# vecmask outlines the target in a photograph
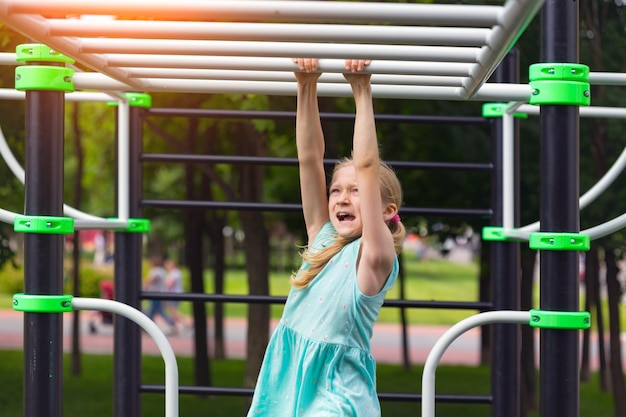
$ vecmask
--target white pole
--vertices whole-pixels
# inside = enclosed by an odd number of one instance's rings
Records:
[[[130,106],[127,100],[119,100],[118,103],[118,219],[126,222],[129,218],[130,203],[129,190],[130,179],[129,164],[130,159],[129,155],[130,141]]]
[[[503,10],[500,15],[498,25],[489,33],[487,45],[482,48],[476,65],[472,72],[471,78],[466,80],[464,87],[465,91],[462,96],[467,98],[473,95],[482,83],[486,81],[496,68],[502,59],[507,53],[511,46],[532,19],[543,4],[543,0],[508,0],[505,5]]]
[[[516,107],[521,103],[510,103],[506,108],[502,116],[503,121],[502,128],[502,138],[503,142],[502,147],[502,170],[503,222],[503,227],[505,231],[511,230],[515,227],[514,220],[514,192],[515,187],[514,168],[514,132],[514,114]]]
[[[76,297],[72,299],[72,308],[79,310],[106,311],[122,316],[136,323],[152,337],[160,351],[165,364],[165,417],[178,417],[179,411],[178,396],[179,382],[177,362],[175,354],[169,342],[164,334],[158,326],[142,312],[118,301],[94,298],[86,298]]]
[[[478,314],[467,318],[459,322],[446,331],[438,340],[431,350],[425,362],[422,377],[422,417],[435,417],[435,374],[436,368],[441,358],[447,349],[456,339],[467,331],[475,327],[483,325],[499,323],[524,324],[529,324],[531,316],[530,312],[514,311],[491,311]]]

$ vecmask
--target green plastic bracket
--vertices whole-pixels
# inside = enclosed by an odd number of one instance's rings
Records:
[[[42,44],[21,44],[16,47],[16,60],[19,62],[49,62],[74,63],[75,61],[63,54],[62,54],[47,46]]]
[[[532,309],[530,312],[531,318],[529,324],[532,327],[548,329],[586,329],[590,328],[590,313],[585,311],[583,312],[572,312],[556,311],[538,310]]]
[[[590,239],[589,235],[570,233],[544,232],[536,232],[530,234],[529,241],[529,246],[531,249],[544,250],[578,251],[588,251],[590,248]]]
[[[14,220],[14,232],[48,234],[70,234],[74,233],[74,219],[66,217],[40,216],[16,216]]]
[[[482,116],[485,118],[496,118],[503,117],[507,104],[505,103],[494,102],[492,103],[484,103],[482,107]],[[528,118],[528,115],[524,113],[514,113],[514,118]]]
[[[129,106],[133,107],[150,108],[152,107],[152,99],[151,95],[144,93],[129,92],[124,94],[128,100]],[[118,103],[114,101],[110,101],[107,105],[114,107],[118,105]]]
[[[148,219],[132,218],[128,218],[128,228],[124,230],[125,229],[117,230],[120,231],[134,233],[146,233],[150,231],[151,225],[151,221]],[[121,221],[117,218],[108,218],[108,220],[115,221]]]
[[[72,311],[72,305],[73,295],[34,295],[19,293],[14,295],[13,300],[13,306],[14,310],[32,313],[62,313]]]
[[[20,91],[27,90],[61,91],[66,92],[74,92],[73,77],[74,69],[70,68],[54,66],[29,65],[16,67],[15,72],[15,89]]]
[[[529,77],[532,93],[529,103],[535,105],[565,105],[590,106],[589,67],[583,64],[563,63],[542,63],[540,64],[534,64],[529,67]]]
[[[482,239],[486,241],[501,241],[516,242],[520,242],[525,240],[517,237],[506,236],[505,230],[503,227],[491,226],[487,226],[482,229]]]

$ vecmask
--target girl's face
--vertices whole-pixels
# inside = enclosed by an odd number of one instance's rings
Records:
[[[348,238],[359,237],[362,233],[362,221],[360,213],[360,200],[357,185],[355,169],[353,165],[347,165],[336,170],[333,176],[329,189],[329,216],[332,224],[340,236]]]

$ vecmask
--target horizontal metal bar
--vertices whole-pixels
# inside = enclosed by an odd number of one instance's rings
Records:
[[[279,82],[216,80],[145,79],[131,78],[143,86],[139,91],[152,92],[204,93],[219,94],[257,94],[291,96],[295,96],[297,92],[296,83]],[[462,88],[442,86],[424,86],[386,85],[376,84],[372,86],[373,98],[447,100],[463,100],[461,96]],[[483,101],[528,101],[531,95],[530,85],[525,84],[484,84],[470,100]],[[96,73],[92,74],[75,74],[74,84],[77,89],[94,89],[108,91],[134,91],[133,88],[123,83]],[[327,83],[318,85],[318,97],[352,97],[352,93],[348,84],[332,84]]]
[[[242,397],[251,397],[254,392],[254,388],[227,387],[207,386],[179,386],[179,393],[186,395],[196,395],[217,396],[215,395]],[[447,394],[446,394],[436,394],[435,399],[437,403],[489,404],[493,402],[492,395]],[[419,403],[422,399],[422,395],[417,393],[384,392],[379,392],[378,397],[381,401],[398,402],[412,402]],[[144,393],[164,393],[165,389],[164,385],[152,384],[141,384],[140,391]]]
[[[202,80],[236,80],[290,82],[296,82],[295,75],[291,72],[244,70],[186,69],[158,68],[130,68],[127,75],[132,78],[160,78]],[[372,74],[371,79],[372,84],[409,85],[431,85],[461,87],[463,81],[463,77],[439,76],[407,75]],[[321,75],[319,82],[326,83],[345,83],[346,80],[343,75],[336,73],[326,73]]]
[[[207,163],[220,164],[246,164],[263,165],[286,166],[298,166],[297,158],[258,157],[250,156],[207,155],[187,154],[143,154],[140,159],[145,162]],[[443,162],[426,162],[404,161],[386,161],[391,167],[404,169],[441,170],[482,171],[491,171],[493,167],[491,163],[465,163]],[[336,164],[339,160],[335,159],[325,159],[323,164],[330,165]]]
[[[145,199],[140,202],[144,206],[163,208],[199,208],[221,210],[262,211],[287,212],[301,212],[302,208],[301,204],[286,204],[234,202],[201,201],[191,200],[167,200]],[[443,208],[424,208],[404,207],[400,209],[400,214],[411,215],[438,216],[449,217],[491,217],[492,213],[492,209],[465,209]]]
[[[396,26],[317,24],[215,22],[204,21],[200,22],[127,20],[59,19],[49,19],[50,35],[56,36],[164,39],[251,41],[329,42],[366,43],[454,46],[481,46],[486,44],[490,30],[485,28]]]
[[[285,304],[287,297],[283,296],[257,295],[210,294],[204,293],[177,293],[155,292],[141,292],[140,299],[153,300],[192,301],[230,303],[280,304]],[[383,306],[391,308],[413,308],[436,309],[477,310],[484,311],[494,308],[491,302],[460,301],[444,301],[422,300],[409,300],[391,299],[385,300]]]
[[[279,71],[293,72],[296,68],[291,58],[277,57],[206,56],[188,55],[178,55],[128,54],[110,53],[106,57],[108,67],[141,67],[164,68],[213,69]],[[379,60],[371,62],[363,71],[367,73],[380,74],[434,75],[455,76],[469,76],[471,67],[471,63],[424,61]],[[325,73],[340,73],[345,72],[344,59],[320,59],[318,65],[319,71]]]
[[[503,8],[499,6],[382,3],[301,1],[252,1],[238,0],[208,1],[181,0],[174,2],[167,0],[89,0],[56,0],[52,2],[34,2],[26,0],[5,0],[8,13],[33,13],[56,17],[64,17],[68,15],[115,15],[135,17],[148,17],[173,20],[185,19],[206,20],[227,20],[278,21],[359,22],[409,24],[417,25],[426,24],[435,26],[448,25],[477,26],[492,26],[497,24],[499,15]]]
[[[203,55],[238,56],[300,57],[311,57],[345,59],[354,59],[365,58],[375,60],[400,60],[415,61],[424,60],[448,62],[476,62],[480,48],[471,47],[424,46],[402,45],[307,43],[289,42],[220,41],[202,40],[139,39],[82,38],[80,42],[80,54],[87,54],[126,53],[145,54]]]
[[[224,118],[245,119],[291,119],[295,120],[295,111],[266,111],[244,110],[200,109],[158,108],[152,108],[148,110],[148,116],[189,117]],[[381,114],[375,114],[376,122],[403,123],[472,125],[483,126],[488,127],[491,121],[483,117],[461,116],[414,115]],[[342,121],[354,122],[354,113],[339,113],[321,112],[319,117],[325,120]]]

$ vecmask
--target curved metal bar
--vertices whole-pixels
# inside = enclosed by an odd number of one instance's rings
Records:
[[[165,363],[165,417],[178,417],[178,389],[179,385],[178,380],[178,370],[175,354],[165,335],[157,325],[144,314],[136,309],[118,301],[94,298],[83,298],[77,297],[72,299],[72,308],[80,310],[86,310],[105,311],[120,315],[136,323],[152,337],[160,351]]]

